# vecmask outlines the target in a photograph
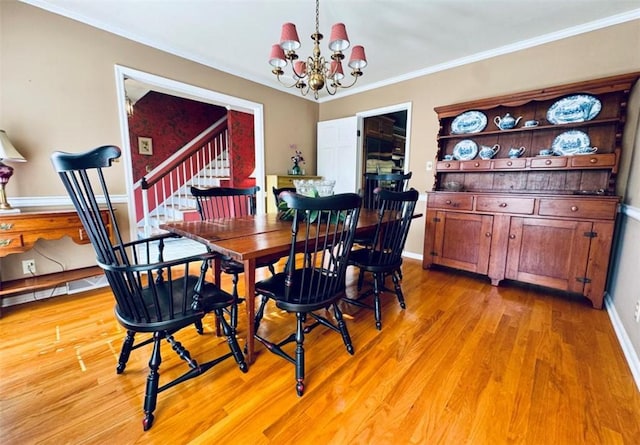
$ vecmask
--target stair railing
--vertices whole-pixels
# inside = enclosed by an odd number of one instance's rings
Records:
[[[181,206],[190,199],[188,187],[192,185],[203,186],[219,185],[221,180],[229,179],[229,171],[228,132],[227,121],[225,117],[204,131],[134,185],[134,192],[136,201],[136,220],[143,223],[145,236],[150,236],[152,228],[150,213],[165,214]]]

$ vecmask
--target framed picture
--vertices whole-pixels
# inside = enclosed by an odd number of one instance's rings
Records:
[[[152,155],[153,153],[152,139],[149,137],[138,137],[138,146],[139,154],[144,155]]]

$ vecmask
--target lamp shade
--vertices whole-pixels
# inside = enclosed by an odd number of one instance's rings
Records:
[[[0,161],[22,162],[26,162],[26,160],[15,148],[9,139],[5,131],[0,129]]]
[[[344,23],[337,23],[332,26],[329,44],[329,49],[333,51],[343,51],[347,49],[350,45]]]
[[[285,54],[282,48],[277,44],[273,44],[271,50],[269,60],[269,64],[275,68],[281,68],[286,66]]]
[[[344,78],[344,74],[341,61],[336,60],[332,60],[334,61],[331,61],[329,77],[335,81],[339,81],[343,79]]]
[[[367,62],[363,46],[359,45],[355,45],[352,50],[350,59],[348,64],[350,68],[355,69],[361,69],[367,66]]]
[[[295,63],[294,61],[293,69],[295,73],[298,77],[304,77],[306,74],[306,63],[302,61],[296,61]]]
[[[301,46],[295,25],[296,24],[290,23],[285,23],[282,27],[281,37],[280,42],[280,46],[283,50],[288,51],[294,51]]]

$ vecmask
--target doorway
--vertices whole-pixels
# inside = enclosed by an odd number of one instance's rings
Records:
[[[362,121],[360,127],[362,136],[360,149],[361,157],[360,175],[361,187],[364,183],[364,174],[369,173],[409,173],[409,166],[410,146],[409,142],[411,115],[411,102],[359,113],[358,114]]]
[[[132,167],[132,160],[130,139],[129,135],[130,131],[127,112],[128,102],[127,92],[125,88],[125,79],[132,79],[137,87],[143,91],[148,90],[214,105],[224,107],[228,110],[234,110],[253,115],[254,127],[255,169],[253,175],[260,190],[257,201],[257,211],[262,214],[265,210],[264,154],[263,105],[180,82],[175,81],[148,73],[116,65],[115,69],[117,90],[120,114],[122,149],[122,158],[124,165],[127,197],[129,197],[128,204],[129,224],[132,240],[137,238],[136,227],[137,223],[136,218],[135,203],[133,199],[134,193],[134,177]],[[143,94],[139,90],[137,95]]]

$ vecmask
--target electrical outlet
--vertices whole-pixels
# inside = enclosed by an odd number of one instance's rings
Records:
[[[35,259],[30,259],[28,260],[23,260],[22,262],[23,274],[28,275],[35,275],[36,273]]]
[[[433,162],[431,161],[427,161],[426,165],[426,169],[427,171],[431,171],[433,168]]]
[[[636,322],[640,323],[640,298],[636,303],[635,308],[634,317]]]

